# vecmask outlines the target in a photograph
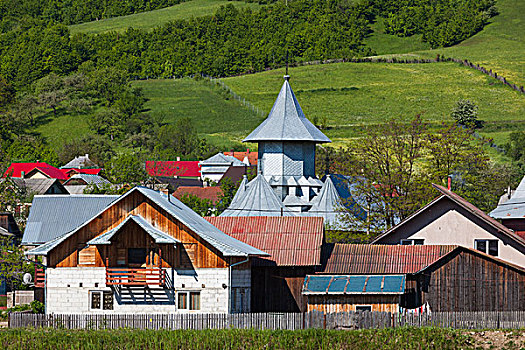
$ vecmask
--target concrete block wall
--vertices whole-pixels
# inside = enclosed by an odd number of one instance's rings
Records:
[[[166,269],[168,280],[168,288],[163,289],[151,286],[147,288],[141,287],[134,287],[130,288],[122,287],[115,288],[113,310],[90,309],[90,292],[97,291],[109,291],[113,290],[105,285],[105,268],[77,267],[73,268],[47,268],[46,273],[47,282],[46,309],[47,313],[63,313],[74,314],[85,313],[89,314],[104,313],[227,313],[229,300],[229,269],[198,269],[192,270]],[[177,292],[183,292],[200,291],[200,301],[201,309],[197,311],[177,310]],[[232,272],[232,281],[234,276],[237,284],[249,286],[249,271],[240,273]]]

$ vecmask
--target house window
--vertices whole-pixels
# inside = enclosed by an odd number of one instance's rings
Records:
[[[475,249],[490,255],[493,256],[498,256],[498,240],[475,240]]]
[[[424,245],[424,239],[402,239],[400,243],[402,244],[400,245]]]
[[[189,295],[185,292],[179,292],[178,295],[178,309],[180,310],[184,310],[188,308],[187,300],[188,296]]]
[[[145,248],[128,248],[128,264],[132,264],[141,265],[146,264],[147,256],[147,249]]]
[[[200,292],[190,292],[190,310],[200,310]]]
[[[178,309],[181,310],[200,310],[201,307],[200,302],[200,292],[179,292],[178,295]],[[188,299],[189,297],[189,301],[188,303]]]
[[[91,292],[90,293],[90,303],[91,309],[96,309],[100,310],[101,308],[104,310],[113,310],[113,292],[111,291],[93,291]]]
[[[372,310],[372,306],[370,305],[356,305],[355,308],[356,312],[371,312]]]

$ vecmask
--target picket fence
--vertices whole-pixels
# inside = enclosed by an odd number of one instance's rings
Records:
[[[121,314],[76,315],[56,314],[49,315],[24,313],[10,313],[8,322],[10,328],[31,327],[37,328],[41,327],[63,329],[115,329],[122,328],[145,329],[192,329],[196,330],[209,329],[225,329],[229,328],[246,329],[292,330],[305,329],[356,329],[412,327],[442,327],[462,329],[517,329],[525,327],[525,312],[517,311],[515,312],[436,312],[419,315],[407,315],[385,312],[352,312],[325,314],[319,312],[301,313],[256,313],[234,314]]]

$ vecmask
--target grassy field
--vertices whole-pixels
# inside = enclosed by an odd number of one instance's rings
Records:
[[[519,85],[525,85],[525,1],[521,0],[498,0],[496,4],[500,14],[492,19],[492,23],[486,26],[483,30],[472,37],[452,47],[428,51],[418,52],[423,55],[434,57],[438,53],[450,57],[454,57],[462,59],[468,59],[474,63],[479,64],[504,76],[510,81]]]
[[[384,29],[384,23],[382,18],[378,18],[378,20],[371,26],[372,32],[369,37],[365,41],[366,45],[370,47],[377,55],[394,54],[403,54],[421,50],[426,50],[430,49],[430,45],[421,41],[421,35],[416,35],[409,37],[400,37],[393,35],[385,34]]]
[[[173,20],[184,19],[212,14],[221,6],[232,4],[238,7],[249,7],[255,10],[261,6],[256,3],[246,3],[241,1],[213,0],[191,0],[180,4],[162,9],[146,12],[125,16],[111,18],[69,26],[69,28],[72,34],[79,33],[83,33],[98,34],[111,31],[115,31],[122,32],[131,27],[138,29],[151,29]]]
[[[439,349],[474,348],[470,337],[456,330],[432,328],[401,328],[396,329],[349,331],[326,331],[322,330],[288,331],[230,330],[178,331],[125,330],[89,331],[61,330],[0,330],[0,346],[4,349],[149,349],[299,349],[303,350],[314,349],[370,349]]]
[[[521,127],[525,121],[525,98],[502,84],[478,72],[453,63],[414,64],[350,63],[335,64],[299,67],[290,69],[291,84],[306,115],[310,120],[327,118],[330,129],[326,132],[328,136],[337,141],[362,135],[362,125],[380,124],[390,119],[407,122],[417,114],[422,114],[425,121],[436,123],[450,119],[450,111],[458,99],[472,99],[479,107],[479,118],[490,124],[501,125],[505,131],[509,123]],[[260,108],[269,112],[282,84],[282,71],[276,70],[255,74],[223,79],[236,92]]]

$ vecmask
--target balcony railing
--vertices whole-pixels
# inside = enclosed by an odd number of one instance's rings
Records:
[[[35,268],[35,277],[34,286],[38,288],[44,288],[45,286],[46,279],[45,274],[45,270],[42,268]]]
[[[127,286],[139,286],[154,285],[163,287],[166,283],[166,271],[160,268],[106,268],[106,285]]]

